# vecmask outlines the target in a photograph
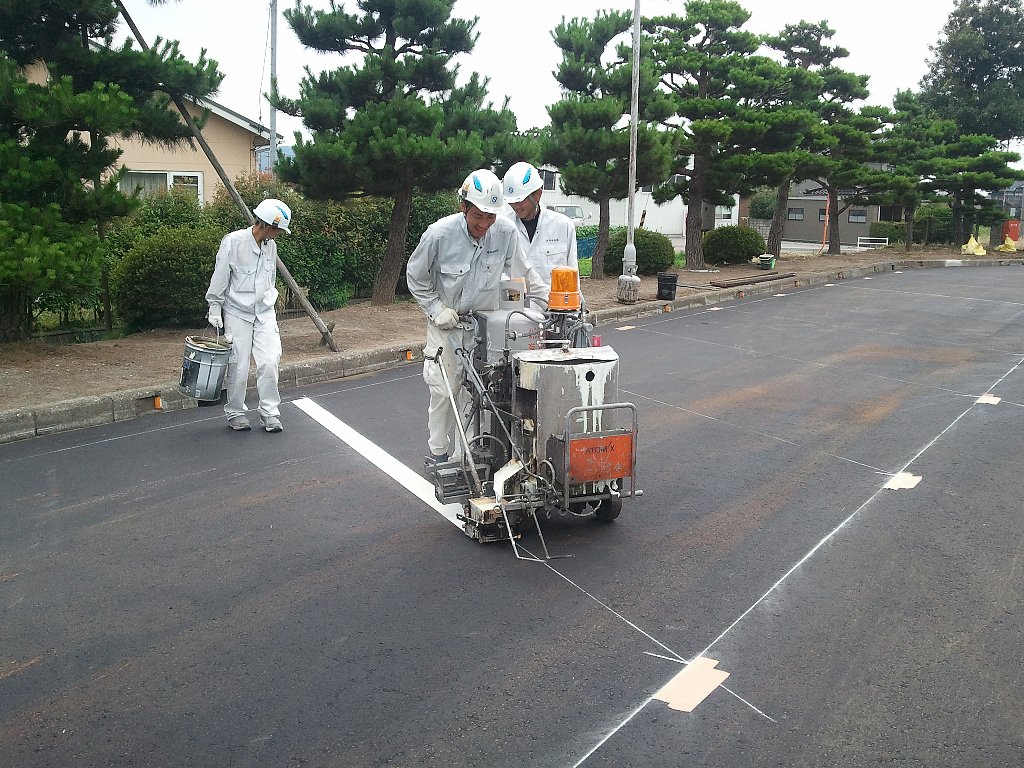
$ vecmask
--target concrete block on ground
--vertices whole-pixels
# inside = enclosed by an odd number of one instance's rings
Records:
[[[41,435],[62,431],[112,423],[114,420],[112,400],[110,396],[94,396],[73,399],[38,408],[35,413],[36,427],[36,434]]]
[[[4,443],[29,438],[36,436],[35,419],[33,410],[13,410],[0,412],[0,443]]]

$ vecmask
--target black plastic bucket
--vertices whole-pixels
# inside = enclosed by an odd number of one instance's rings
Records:
[[[657,273],[658,283],[657,299],[662,300],[674,300],[677,286],[678,275],[674,273]]]
[[[220,399],[231,351],[231,344],[222,338],[215,339],[206,337],[188,336],[185,341],[185,349],[179,388],[184,394],[202,401],[216,401]]]

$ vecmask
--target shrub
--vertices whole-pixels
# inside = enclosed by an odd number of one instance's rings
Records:
[[[905,233],[904,224],[900,222],[874,222],[870,225],[869,232],[870,237],[887,238],[890,244],[901,243],[905,242]]]
[[[636,248],[638,275],[654,275],[673,265],[675,256],[675,251],[669,238],[658,232],[637,227],[634,231],[634,244]],[[622,274],[622,265],[627,236],[626,227],[616,228],[610,232],[609,241],[604,260],[604,272],[606,276],[613,276]]]
[[[714,264],[735,264],[747,262],[759,255],[765,253],[766,245],[764,238],[756,231],[748,227],[734,226],[730,225],[714,229],[704,234],[702,239],[704,258],[707,263]]]
[[[914,243],[953,243],[953,232],[952,209],[945,203],[932,203],[920,206],[916,209],[914,219]]]
[[[194,327],[201,322],[208,309],[205,298],[220,241],[225,233],[214,227],[181,228],[176,226],[164,228],[139,240],[116,264],[111,274],[111,297],[121,318],[131,329],[147,329],[164,326]]]
[[[777,190],[770,188],[760,188],[750,197],[749,212],[750,218],[765,219],[772,219],[774,215],[777,198]]]

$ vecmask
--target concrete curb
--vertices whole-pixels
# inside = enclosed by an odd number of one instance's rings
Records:
[[[102,395],[78,398],[30,408],[0,411],[0,444],[38,436],[133,419],[149,414],[197,407],[197,401],[180,393],[175,380],[158,385]],[[778,293],[780,289],[818,285],[903,269],[993,266],[1024,266],[1024,258],[998,259],[895,260],[732,288],[707,291],[670,301],[658,301],[612,307],[594,312],[592,316],[596,327],[681,309],[696,308],[732,301]],[[379,349],[309,362],[299,362],[281,365],[280,384],[282,390],[398,367],[422,359],[422,347],[399,344]]]

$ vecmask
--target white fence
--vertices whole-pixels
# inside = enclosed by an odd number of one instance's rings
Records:
[[[889,239],[886,237],[858,237],[857,242],[857,250],[859,251],[885,247],[889,245]]]

